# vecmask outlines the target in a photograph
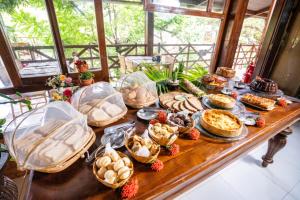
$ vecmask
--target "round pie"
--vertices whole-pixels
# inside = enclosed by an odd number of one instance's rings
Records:
[[[226,109],[231,109],[235,106],[236,102],[237,101],[233,98],[229,96],[222,94],[211,94],[213,95],[209,95],[209,97],[208,97],[211,104],[218,107]]]
[[[202,127],[211,133],[217,135],[224,137],[236,137],[240,135],[242,132],[243,123],[234,115],[231,112],[223,110],[213,109],[203,111],[200,123]]]

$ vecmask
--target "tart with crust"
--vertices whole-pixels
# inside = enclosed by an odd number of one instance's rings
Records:
[[[235,137],[239,136],[242,132],[243,125],[241,121],[234,115],[231,112],[223,110],[213,109],[208,109],[210,110],[205,110],[202,114],[202,116],[200,122],[201,126],[208,131],[213,134],[224,137]]]
[[[222,94],[212,94],[208,96],[210,103],[215,106],[226,109],[231,109],[235,106],[236,102],[237,101],[233,98],[229,96]]]

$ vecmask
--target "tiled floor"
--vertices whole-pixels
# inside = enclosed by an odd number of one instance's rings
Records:
[[[251,200],[300,200],[300,122],[299,122],[293,126],[293,134],[288,137],[288,142],[285,148],[278,153],[274,158],[274,163],[265,168],[261,168],[261,156],[266,153],[267,147],[267,143],[266,143],[249,153],[249,154],[230,165],[220,172],[183,194],[176,199],[181,200]]]

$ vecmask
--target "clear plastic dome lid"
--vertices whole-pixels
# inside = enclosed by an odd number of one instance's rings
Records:
[[[139,71],[140,72],[135,72],[123,77],[118,81],[117,85],[117,89],[122,93],[125,104],[135,108],[139,108],[147,106],[154,104],[157,100],[158,96],[156,88],[156,83],[150,80],[144,73]]]
[[[99,127],[107,125],[114,122],[118,120],[122,117],[127,113],[127,108],[123,100],[121,93],[116,91],[109,83],[105,82],[98,82],[91,85],[80,89],[73,95],[72,100],[72,105],[79,111],[87,116],[89,124],[95,126],[100,126]]]
[[[46,168],[53,168],[62,165],[77,153],[81,151],[84,146],[94,137],[94,133],[87,125],[87,121],[86,117],[74,109],[69,103],[63,102],[52,102],[43,107],[32,110],[21,115],[9,123],[4,132],[4,138],[11,155],[16,161],[19,169],[25,169],[40,170]]]

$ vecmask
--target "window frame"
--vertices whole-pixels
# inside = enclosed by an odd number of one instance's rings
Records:
[[[12,82],[13,87],[0,89],[0,93],[7,93],[5,94],[13,93],[17,91],[24,92],[36,90],[42,90],[46,89],[45,82],[50,76],[24,77],[20,76],[13,52],[10,44],[1,25],[0,28],[0,43],[4,47],[0,48],[0,53],[5,67],[7,71]],[[95,75],[95,81],[109,81],[108,61],[107,60],[106,45],[104,31],[103,13],[102,4],[102,0],[94,0],[94,4],[96,20],[97,32],[99,51],[99,57],[101,64],[101,69],[97,70],[92,70]],[[64,53],[64,49],[62,41],[59,30],[59,27],[54,6],[53,1],[51,0],[45,0],[45,5],[51,29],[54,42],[54,48],[57,54],[59,64],[58,66],[63,74],[70,76],[75,79],[77,79],[79,75],[78,73],[69,73],[67,65],[67,61]]]

